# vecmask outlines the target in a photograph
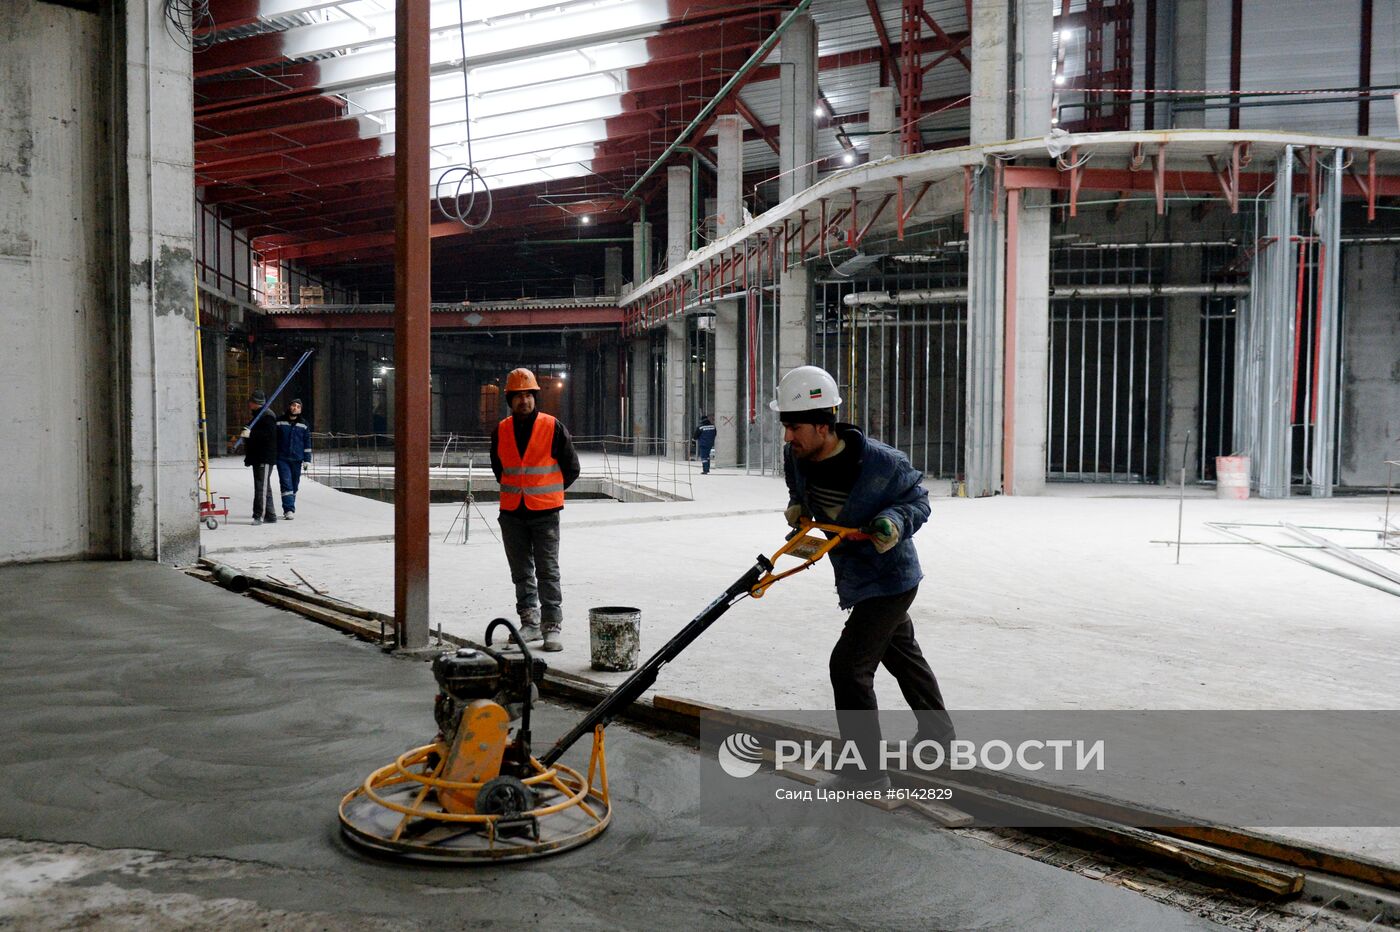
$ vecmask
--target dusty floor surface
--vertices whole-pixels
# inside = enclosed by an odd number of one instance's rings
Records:
[[[1375,546],[1385,508],[1384,496],[1218,502],[1209,489],[1187,489],[1183,539],[1180,566],[1173,548],[1155,542],[1177,536],[1177,491],[1155,486],[1051,485],[1045,496],[972,500],[946,497],[949,483],[931,481],[932,517],[915,538],[926,577],[911,612],[921,644],[953,709],[1400,709],[1400,649],[1395,638],[1396,597],[1258,548],[1227,544],[1206,522],[1252,522],[1276,526],[1246,530],[1274,543],[1290,542],[1277,523],[1356,529],[1317,532],[1348,546]],[[632,605],[642,609],[644,655],[659,646],[764,553],[782,543],[782,480],[720,469],[705,477],[679,467],[680,487],[694,499],[663,503],[569,502],[563,513],[561,558],[565,597],[565,651],[551,656],[551,666],[608,685],[624,677],[590,669],[588,607]],[[739,709],[822,709],[831,706],[825,661],[842,624],[828,565],[779,583],[762,601],[743,601],[661,675],[657,693]],[[392,506],[305,482],[296,521],[260,527],[250,525],[251,479],[235,459],[220,459],[212,472],[220,494],[232,496],[233,522],[202,535],[210,556],[296,582],[292,567],[335,595],[366,606],[392,612]],[[478,637],[492,616],[513,614],[514,595],[490,503],[481,502],[463,544],[458,504],[432,505],[432,620],[449,632]],[[1400,864],[1400,831],[1298,828],[1289,835]],[[645,481],[674,482],[668,463],[611,463]],[[904,707],[893,680],[881,669],[876,684],[883,705]],[[1400,551],[1359,553],[1400,573]],[[1294,551],[1314,561],[1362,575],[1329,555]],[[584,454],[585,474],[603,474],[601,456]]]
[[[391,756],[430,737],[432,680],[427,664],[389,658],[373,648],[164,568],[147,564],[76,563],[0,568],[0,633],[0,786],[0,924],[23,928],[427,928],[530,927],[548,922],[575,929],[819,926],[826,928],[1205,928],[1209,924],[1133,894],[941,831],[914,816],[871,812],[844,830],[739,830],[707,823],[699,808],[696,751],[615,726],[607,745],[618,815],[606,834],[586,848],[528,864],[467,870],[403,866],[365,858],[341,841],[333,812],[340,795]],[[544,705],[536,718],[539,741],[548,740],[574,720],[578,711]]]

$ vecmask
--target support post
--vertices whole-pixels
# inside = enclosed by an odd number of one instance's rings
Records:
[[[429,637],[429,441],[431,400],[430,385],[430,293],[431,259],[429,236],[429,3],[425,0],[399,0],[396,8],[395,81],[396,112],[395,145],[396,244],[395,255],[395,628],[398,648],[426,649]]]

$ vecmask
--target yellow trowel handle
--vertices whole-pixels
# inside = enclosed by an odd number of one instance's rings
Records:
[[[750,588],[750,597],[760,598],[770,586],[781,580],[810,567],[836,547],[848,540],[867,540],[871,535],[858,529],[817,522],[802,517],[799,527],[779,550],[774,553],[770,562],[775,565]],[[784,556],[793,557],[801,561],[799,565],[777,572],[777,561]]]

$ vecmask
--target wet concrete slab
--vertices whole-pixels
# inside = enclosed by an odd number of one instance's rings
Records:
[[[840,829],[737,828],[708,821],[699,810],[699,763],[694,748],[617,726],[609,730],[608,753],[616,815],[607,833],[581,849],[526,864],[471,868],[410,866],[367,857],[341,840],[335,815],[340,796],[391,757],[431,738],[433,683],[428,664],[396,659],[327,629],[151,564],[69,563],[0,568],[0,787],[0,867],[0,920],[39,916],[66,899],[99,918],[144,909],[152,927],[459,928],[562,923],[573,929],[684,927],[1203,929],[1211,924],[1130,893],[936,828],[912,815],[872,813]],[[576,721],[579,710],[544,704],[535,713],[535,736],[542,745]]]

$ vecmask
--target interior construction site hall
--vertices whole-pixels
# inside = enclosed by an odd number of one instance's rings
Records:
[[[417,929],[562,926],[581,929],[1213,929],[1348,932],[1400,927],[1400,283],[1400,0],[8,0],[0,4],[0,399],[0,927],[20,929]]]

